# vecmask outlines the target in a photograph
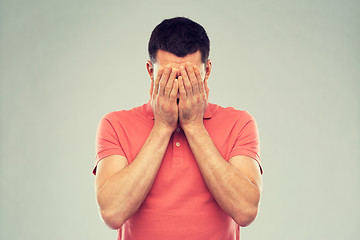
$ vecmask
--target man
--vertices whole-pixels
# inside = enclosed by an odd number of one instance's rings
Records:
[[[126,111],[118,111],[107,114],[100,122],[97,135],[97,149],[96,164],[93,172],[96,176],[95,182],[97,199],[101,216],[107,225],[114,229],[118,229],[118,239],[127,240],[139,239],[156,240],[167,240],[188,239],[205,240],[220,239],[224,240],[239,239],[239,226],[248,226],[257,215],[262,185],[258,137],[255,120],[247,112],[218,106],[208,102],[209,89],[207,85],[211,70],[211,62],[208,58],[209,54],[209,40],[202,26],[186,18],[166,19],[153,30],[149,43],[149,60],[146,65],[151,80],[150,101],[142,106]]]

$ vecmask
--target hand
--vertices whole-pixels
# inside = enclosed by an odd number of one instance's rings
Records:
[[[151,100],[151,104],[155,119],[155,125],[165,127],[173,132],[177,126],[178,118],[177,94],[178,92],[178,81],[176,77],[178,74],[178,69],[170,67],[172,65],[168,65],[160,68],[156,77],[155,81]]]
[[[186,63],[185,66],[180,66],[180,73],[182,75],[178,77],[179,83],[179,91],[180,95],[179,106],[179,120],[182,127],[184,129],[189,126],[197,126],[203,124],[203,115],[207,107],[208,101],[207,96],[205,90],[204,83],[201,76],[199,67],[195,65],[193,67],[190,63]]]

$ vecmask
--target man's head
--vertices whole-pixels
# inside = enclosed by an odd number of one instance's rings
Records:
[[[177,18],[166,19],[154,28],[149,41],[148,50],[150,59],[147,63],[147,69],[152,80],[150,94],[152,93],[154,80],[160,67],[170,64],[173,68],[178,68],[186,63],[190,63],[199,67],[208,94],[207,81],[211,71],[211,61],[208,59],[210,46],[208,37],[203,27],[197,23],[189,19],[181,17],[175,17]]]
[[[210,46],[209,39],[205,30],[202,26],[195,22],[189,19],[181,17],[175,17],[177,18],[166,19],[156,26],[151,35],[148,46],[148,51],[150,59],[155,64],[158,50],[161,50],[169,52],[179,57],[185,57],[186,55],[200,51],[201,55],[201,60],[205,65],[209,56]]]

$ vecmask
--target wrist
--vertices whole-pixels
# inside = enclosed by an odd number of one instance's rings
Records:
[[[155,120],[155,125],[154,123],[153,129],[157,134],[164,135],[170,135],[170,137],[175,130],[176,126],[176,125],[173,126],[162,123],[160,123],[156,121]]]
[[[181,126],[186,135],[191,135],[199,133],[202,131],[206,130],[205,126],[204,126],[203,122],[200,122],[196,123],[192,123],[182,124]]]

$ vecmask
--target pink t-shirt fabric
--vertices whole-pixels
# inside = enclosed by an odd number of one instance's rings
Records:
[[[182,129],[178,126],[171,137],[159,171],[148,195],[137,212],[126,221],[118,231],[118,240],[182,240],[186,239],[207,240],[231,240],[240,239],[240,228],[230,216],[219,207],[206,185]],[[96,174],[96,166],[101,159],[113,155],[123,155],[131,165],[148,136],[154,124],[154,116],[149,102],[141,106],[129,110],[117,111],[106,114],[101,120],[98,127],[96,142],[96,159],[93,174]],[[262,169],[259,152],[259,139],[257,127],[255,120],[248,112],[234,109],[230,107],[225,108],[209,103],[204,116],[204,125],[213,141],[223,158],[227,161],[235,156],[244,155],[252,158],[258,162],[262,174]]]

